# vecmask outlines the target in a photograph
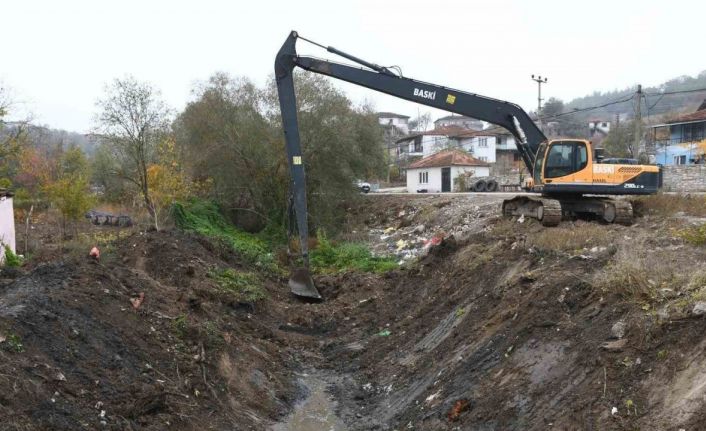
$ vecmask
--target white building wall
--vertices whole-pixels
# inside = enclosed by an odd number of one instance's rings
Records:
[[[379,117],[378,119],[380,124],[384,126],[387,125],[392,125],[397,127],[401,130],[403,134],[409,134],[409,129],[408,120],[406,119],[394,117]]]
[[[407,189],[408,193],[417,193],[417,190],[421,189],[425,189],[430,193],[441,192],[441,168],[437,167],[432,168],[410,169],[407,170]],[[419,183],[419,173],[428,171],[428,183]]]
[[[475,136],[470,138],[462,138],[460,141],[462,148],[470,153],[475,158],[488,163],[496,163],[496,136],[490,136],[485,137],[481,136]],[[485,139],[486,145],[481,147],[481,139]]]
[[[4,260],[4,245],[8,245],[14,253],[16,251],[14,218],[12,198],[8,197],[0,197],[0,262]]]
[[[442,180],[442,167],[407,169],[407,193],[417,193],[417,190],[426,189],[428,193],[437,193],[442,191]],[[489,176],[490,172],[490,168],[485,166],[481,167],[463,166],[451,166],[451,191],[454,190],[455,179],[461,174],[467,172],[473,172],[473,177]],[[428,183],[425,184],[419,183],[419,173],[428,171]]]

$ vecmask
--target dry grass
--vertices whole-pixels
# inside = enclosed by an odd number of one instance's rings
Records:
[[[674,258],[674,253],[667,250],[648,252],[642,245],[630,247],[624,247],[618,252],[611,263],[595,274],[593,285],[605,293],[614,293],[626,300],[651,306],[679,298],[679,302],[687,305],[706,297],[706,268],[695,262],[690,262],[684,258],[680,265]],[[636,250],[642,250],[639,254]]]
[[[635,213],[639,215],[657,214],[662,215],[672,215],[682,211],[685,215],[698,216],[706,216],[706,197],[702,195],[663,194],[661,193],[649,196],[637,198],[632,201]]]
[[[583,222],[577,222],[573,223],[562,223],[560,226],[542,230],[533,235],[528,236],[527,242],[539,249],[546,250],[571,252],[593,247],[598,246],[606,246],[612,243],[612,234],[609,228],[599,223]]]

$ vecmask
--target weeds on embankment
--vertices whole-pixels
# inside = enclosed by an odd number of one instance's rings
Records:
[[[178,203],[173,206],[172,213],[176,226],[183,230],[194,232],[222,242],[239,254],[246,262],[268,272],[276,273],[282,271],[275,257],[277,248],[285,248],[286,244],[280,244],[270,239],[266,240],[262,235],[247,233],[238,229],[228,222],[213,202],[194,200],[184,204]],[[374,256],[366,245],[361,243],[341,242],[333,242],[320,230],[315,246],[310,253],[310,260],[313,270],[319,272],[332,272],[350,270],[369,272],[385,272],[399,267],[393,258]]]

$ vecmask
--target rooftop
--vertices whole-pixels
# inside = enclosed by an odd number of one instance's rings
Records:
[[[438,167],[461,166],[489,166],[488,164],[473,157],[461,150],[453,149],[440,152],[424,158],[409,165],[409,169]]]
[[[409,135],[402,138],[396,142],[400,142],[413,139],[419,136],[455,136],[461,133],[469,131],[470,130],[462,127],[454,126],[450,126],[448,127],[441,127],[426,131],[422,132],[414,132]]]
[[[437,119],[434,121],[435,123],[439,121],[448,120],[453,120],[451,119],[458,120],[466,120],[481,121],[474,118],[460,115],[449,115]]]
[[[668,121],[667,120],[667,124],[679,123],[697,121],[702,121],[700,120],[706,121],[706,109],[702,109],[694,112],[682,115]]]
[[[393,118],[408,119],[411,117],[404,115],[398,114],[390,112],[378,112],[376,114],[378,118]]]

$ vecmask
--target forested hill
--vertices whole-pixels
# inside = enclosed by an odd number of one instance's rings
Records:
[[[694,111],[706,97],[706,91],[692,91],[700,89],[706,89],[706,69],[696,76],[681,76],[670,80],[656,86],[643,86],[642,90],[645,95],[642,107],[644,116],[649,108],[649,115],[658,115],[671,112]],[[565,104],[565,111],[570,111],[604,105],[617,100],[627,99],[635,93],[637,85],[624,89],[605,92],[594,92],[593,94],[571,100]],[[586,112],[586,117],[611,119],[617,114],[628,113],[632,116],[633,108],[633,101],[611,105]]]

